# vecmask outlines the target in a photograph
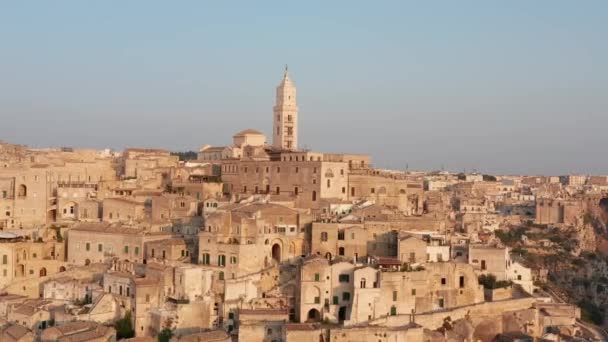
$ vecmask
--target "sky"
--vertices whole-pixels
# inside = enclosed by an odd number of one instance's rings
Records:
[[[468,1],[142,1],[0,1],[0,140],[37,147],[62,146],[95,148],[154,147],[176,151],[196,150],[204,144],[229,145],[233,134],[248,127],[270,134],[275,87],[279,84],[286,63],[298,91],[300,146],[323,152],[371,154],[374,166],[393,169],[471,171],[501,174],[608,174],[606,151],[608,135],[608,0],[564,1],[558,0]]]

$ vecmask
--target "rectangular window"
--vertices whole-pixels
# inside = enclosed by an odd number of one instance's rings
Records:
[[[397,291],[393,291],[392,295],[393,301],[397,301],[397,295],[398,295]]]
[[[129,253],[129,247],[128,246],[124,246],[124,253],[127,254]]]
[[[339,304],[339,297],[337,296],[333,296],[333,304],[335,305]]]
[[[137,246],[135,247],[134,248],[134,253],[135,255],[139,255],[139,247]]]
[[[444,308],[444,300],[443,298],[439,298],[438,302],[439,308]]]
[[[314,300],[315,305],[316,304],[320,304],[320,297],[315,297]]]
[[[343,301],[350,301],[350,292],[344,292],[342,296]]]
[[[102,244],[98,244],[98,252],[102,252],[103,250],[103,245]]]
[[[339,282],[343,282],[348,283],[349,281],[349,275],[347,274],[343,274],[339,275]]]
[[[459,286],[460,288],[464,288],[465,284],[465,281],[464,276],[460,276],[459,281]]]
[[[85,246],[86,251],[90,251],[90,244],[88,241]]]
[[[441,278],[441,285],[446,285],[446,278]]]
[[[2,263],[6,265],[8,262],[8,257],[7,255],[3,255],[2,259]]]
[[[317,273],[315,275],[315,281],[318,281],[316,282],[320,281],[320,275],[321,274]]]
[[[416,295],[416,289],[411,289],[411,295],[414,296]]]

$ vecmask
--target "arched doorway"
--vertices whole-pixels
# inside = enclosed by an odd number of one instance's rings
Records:
[[[281,260],[281,248],[279,244],[277,243],[275,243],[272,247],[272,257],[275,261],[280,262]]]
[[[44,267],[40,269],[39,274],[40,277],[43,277],[47,275],[47,272],[46,267],[45,269]]]
[[[62,266],[59,268],[59,272],[63,272],[67,270],[66,269],[64,266]]]
[[[308,312],[307,317],[307,322],[318,322],[321,320],[321,316],[319,311],[316,309],[312,309]]]

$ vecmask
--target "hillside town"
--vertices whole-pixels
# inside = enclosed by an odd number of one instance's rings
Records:
[[[72,148],[37,148],[0,142],[0,341],[214,341],[282,342],[395,341],[608,341],[608,177],[599,175],[495,175],[473,172],[391,170],[376,168],[370,155],[320,152],[305,148],[298,129],[299,115],[295,85],[286,69],[277,89],[271,120],[271,138],[257,129],[243,127],[221,146],[204,145],[191,157],[161,149],[127,148],[121,151]]]

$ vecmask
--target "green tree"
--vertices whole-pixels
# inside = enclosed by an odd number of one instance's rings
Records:
[[[478,280],[479,284],[483,285],[485,289],[492,289],[505,288],[510,286],[512,282],[508,281],[498,281],[496,280],[496,276],[492,274],[483,274],[479,276]]]
[[[172,318],[169,318],[165,321],[163,331],[162,329],[158,336],[158,341],[161,342],[169,342],[171,338],[173,335],[173,322]]]
[[[495,176],[491,175],[483,174],[485,175],[482,175],[484,181],[489,181],[496,182],[497,180],[497,178]]]
[[[171,152],[171,155],[178,156],[180,161],[196,160],[197,158],[198,157],[196,152],[194,151],[183,151],[178,152]]]
[[[134,337],[135,333],[132,325],[131,318],[131,312],[127,311],[122,319],[118,320],[115,324],[115,328],[117,332],[117,339],[124,339]]]

